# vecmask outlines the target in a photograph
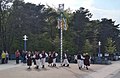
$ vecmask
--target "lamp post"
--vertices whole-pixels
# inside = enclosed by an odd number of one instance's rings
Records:
[[[98,54],[98,58],[99,62],[97,63],[101,63],[101,52],[100,45],[101,47],[101,42],[99,40],[98,44],[99,48]]]
[[[23,38],[24,42],[24,49],[26,53],[26,42],[28,39],[26,38],[29,38],[25,35],[23,36],[24,40]]]

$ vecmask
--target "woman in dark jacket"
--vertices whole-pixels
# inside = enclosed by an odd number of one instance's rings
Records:
[[[48,63],[49,65],[47,66],[52,66],[53,60],[52,54],[53,53],[49,52],[48,57]]]
[[[30,66],[32,66],[32,55],[30,51],[29,51],[27,55],[26,54],[27,64],[29,67],[28,69],[30,69]]]
[[[87,70],[88,70],[88,66],[90,66],[90,60],[89,62],[90,57],[87,52],[84,57],[85,59],[84,60],[84,64]]]

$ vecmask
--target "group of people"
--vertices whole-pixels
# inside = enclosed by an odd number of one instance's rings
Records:
[[[5,52],[6,51],[2,51],[1,58],[1,63],[4,64],[8,63],[9,57],[9,55],[7,51]]]
[[[37,51],[36,51],[33,53],[32,53],[29,51],[26,55],[27,64],[29,67],[28,68],[29,70],[32,65],[32,61],[34,64],[36,69],[42,68],[46,68],[45,67],[46,58],[48,58],[48,63],[49,65],[47,66],[51,66],[55,67],[56,65],[56,58],[58,55],[55,51],[51,52],[48,53],[48,54],[43,50],[41,53]]]
[[[51,66],[55,67],[56,65],[56,58],[58,55],[59,54],[54,51],[52,52],[50,51],[48,55],[48,63],[49,65],[47,66]]]
[[[42,68],[46,68],[45,67],[46,58],[48,58],[47,62],[48,60],[48,66],[56,67],[56,59],[58,55],[59,54],[54,51],[53,52],[51,51],[47,53],[43,50],[41,53],[38,51],[32,52],[30,51],[26,52],[25,57],[26,63],[27,61],[28,69],[30,69],[32,65],[32,63],[33,63],[36,69]],[[84,67],[85,68],[88,70],[88,66],[90,66],[90,55],[89,57],[88,53],[83,54],[83,55],[79,53],[78,53],[75,59],[77,60],[78,68],[81,69]],[[61,65],[67,67],[69,67],[69,62],[67,53],[64,53],[63,56],[63,61]],[[20,64],[19,63],[20,52],[17,50],[15,54],[16,56],[16,64]]]
[[[59,54],[54,51],[52,53],[51,51],[47,54],[44,50],[40,53],[39,51],[32,52],[28,51],[29,52],[24,53],[24,61],[26,61],[28,66],[29,66],[29,70],[32,65],[32,61],[34,64],[36,69],[43,68],[45,67],[46,58],[48,58],[47,62],[48,60],[48,66],[50,66],[55,67],[56,65],[56,59],[58,55]],[[89,57],[88,53],[82,54],[78,53],[75,58],[77,61],[78,67],[79,69],[86,68],[88,71],[88,66],[90,66],[90,55]],[[9,57],[9,55],[7,51],[5,52],[6,51],[2,51],[1,58],[1,63],[3,64],[8,63]],[[70,67],[69,66],[68,55],[65,53],[63,55],[63,59],[62,66]],[[15,53],[16,60],[16,64],[19,64],[19,60],[21,55],[18,49]]]
[[[80,70],[83,68],[86,68],[88,71],[88,66],[90,66],[90,55],[89,57],[88,53],[83,54],[83,55],[79,53],[78,53],[76,57],[77,63]]]

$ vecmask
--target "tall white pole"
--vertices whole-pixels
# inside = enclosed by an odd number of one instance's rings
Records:
[[[62,60],[63,51],[63,49],[62,45],[63,47],[62,43],[63,45],[62,41],[63,42],[62,38],[63,40],[63,35],[62,22],[62,12],[61,15],[61,27],[60,25],[61,33],[61,43],[60,41],[61,47],[61,65],[62,63],[63,58]]]
[[[62,25],[63,21],[62,23],[63,14],[62,14],[64,10],[64,4],[59,4],[60,17],[60,24],[61,22],[60,27],[61,34],[60,37],[61,37],[60,42],[61,56],[61,64],[62,66],[62,62],[63,58],[62,59],[63,51],[63,27],[62,29],[63,25],[62,27],[63,23]]]

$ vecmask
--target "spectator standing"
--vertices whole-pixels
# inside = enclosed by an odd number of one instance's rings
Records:
[[[19,64],[20,53],[18,49],[15,53],[16,60],[16,64]]]
[[[9,54],[6,50],[6,56],[5,63],[8,63],[9,58]]]
[[[4,51],[3,50],[1,55],[2,61],[1,59],[3,65],[4,63],[5,65],[5,61],[6,55]]]

